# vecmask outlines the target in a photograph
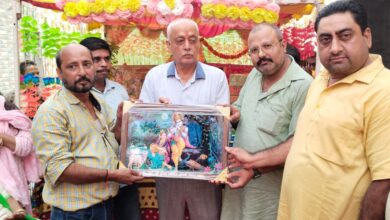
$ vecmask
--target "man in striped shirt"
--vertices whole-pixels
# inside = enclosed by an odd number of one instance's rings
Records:
[[[109,114],[108,106],[102,99],[93,95],[90,91],[94,83],[95,71],[90,51],[84,46],[77,44],[71,44],[61,49],[56,58],[58,76],[63,81],[64,87],[42,104],[35,117],[32,131],[34,143],[37,148],[37,153],[44,170],[45,185],[43,191],[43,198],[45,202],[53,206],[51,215],[51,219],[112,219],[112,198],[118,193],[118,183],[130,184],[143,178],[138,173],[129,169],[117,169],[119,161],[117,155],[119,149],[118,142],[120,138],[122,105],[118,108],[116,124],[113,115]]]

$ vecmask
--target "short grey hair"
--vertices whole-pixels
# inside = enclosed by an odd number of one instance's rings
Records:
[[[184,23],[193,25],[196,29],[196,30],[199,35],[199,29],[197,24],[194,20],[187,18],[178,18],[169,23],[169,25],[167,27],[167,39],[170,40],[170,36],[173,28]]]

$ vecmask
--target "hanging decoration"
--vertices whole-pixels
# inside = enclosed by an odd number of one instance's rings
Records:
[[[314,30],[314,26],[311,22],[307,27],[300,28],[296,27],[287,27],[282,29],[283,37],[287,42],[295,47],[299,50],[301,58],[301,60],[305,60],[310,57],[315,56],[315,52],[316,40],[315,38],[316,34]]]
[[[221,53],[216,50],[203,38],[200,39],[200,40],[203,45],[213,54],[218,57],[225,59],[235,59],[239,58],[244,55],[248,52],[248,48],[246,48],[243,50],[235,54],[225,54]]]
[[[57,77],[47,77],[41,78],[32,74],[27,74],[20,77],[20,110],[27,115],[31,119],[34,117],[37,110],[40,105],[53,93],[61,88],[61,80]],[[39,82],[42,79],[43,85],[40,89]]]
[[[276,23],[278,20],[278,15],[281,8],[275,3],[271,3],[267,0],[254,0],[250,1],[238,0],[202,0],[201,12],[200,16],[202,23],[221,25],[224,24],[228,25],[230,28],[243,29],[249,29],[255,25],[261,23],[265,22],[270,23]]]
[[[193,5],[190,3],[194,0],[150,0],[147,5],[147,12],[155,16],[156,21],[161,25],[168,25],[170,22],[179,17],[191,18],[194,11]]]
[[[56,4],[58,8],[64,11],[64,15],[69,22],[74,23],[81,23],[79,22],[87,23],[94,22],[116,24],[126,24],[130,20],[136,21],[144,16],[145,12],[145,7],[141,5],[141,0],[97,0],[93,1],[83,0],[57,0]]]
[[[20,26],[20,31],[23,44],[22,45],[22,52],[26,53],[30,53],[35,55],[38,54],[39,42],[39,35],[38,22],[31,16],[25,16],[21,19]]]
[[[205,30],[210,31],[210,27],[217,26],[215,27],[226,26],[222,28],[218,28],[218,30],[226,29],[250,29],[256,24],[265,22],[270,23],[278,23],[280,7],[275,3],[265,0],[254,0],[250,1],[244,0],[150,0],[146,1],[138,0],[57,0],[56,5],[59,9],[64,11],[64,15],[66,19],[73,23],[77,23],[81,22],[85,23],[96,22],[103,23],[107,25],[132,24],[139,26],[148,26],[148,23],[157,23],[159,28],[164,28],[168,23],[177,18],[191,18],[198,22],[200,26],[208,26]],[[215,33],[219,31],[212,31]]]

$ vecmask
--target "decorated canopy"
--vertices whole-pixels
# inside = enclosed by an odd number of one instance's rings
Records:
[[[314,6],[314,1],[305,0],[305,3],[291,4],[278,4],[269,0],[24,0],[38,6],[64,11],[64,18],[73,23],[91,23],[96,22],[107,25],[132,25],[140,27],[145,27],[156,30],[160,29],[164,29],[169,22],[179,17],[185,17],[194,19],[198,23],[201,36],[206,37],[213,37],[220,34],[229,29],[250,29],[253,25],[264,22],[282,24],[292,18],[298,18],[306,14],[310,14]]]

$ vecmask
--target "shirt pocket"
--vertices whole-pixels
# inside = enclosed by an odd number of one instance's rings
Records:
[[[269,106],[265,108],[263,108],[260,112],[259,117],[256,118],[257,129],[261,132],[268,133],[266,134],[273,136],[277,136],[281,134],[279,133],[282,133],[285,126],[286,118],[288,118],[288,115],[283,110],[283,109],[278,106],[274,106],[270,107]]]
[[[323,159],[332,163],[336,164],[340,166],[350,166],[359,155],[360,154],[358,149],[362,147],[361,143],[362,135],[357,134],[360,133],[352,127],[348,128],[340,125],[340,123],[333,121],[327,121],[323,120],[320,125],[313,126],[313,132],[308,132],[308,145],[313,153]]]

